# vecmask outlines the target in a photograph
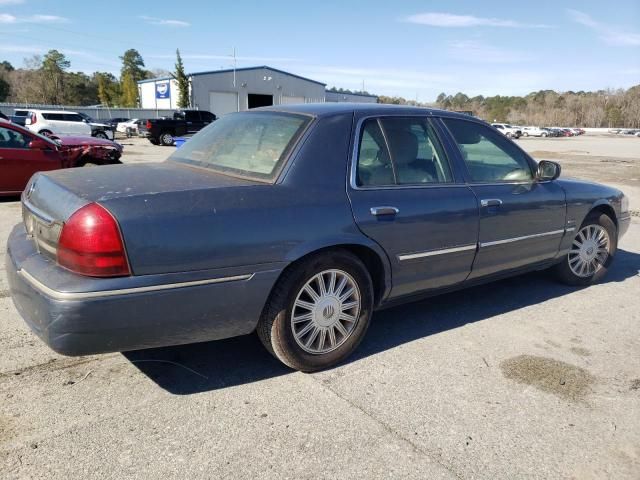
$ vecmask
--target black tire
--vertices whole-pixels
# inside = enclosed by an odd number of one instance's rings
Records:
[[[48,137],[53,135],[53,133],[51,131],[47,130],[42,130],[38,132],[41,135],[46,136]]]
[[[545,138],[543,137],[547,137],[547,134],[546,133],[542,133],[541,136],[541,137]]]
[[[99,131],[95,133],[94,137],[97,138],[104,139],[108,139],[108,137],[106,133],[101,131]]]
[[[303,260],[287,269],[283,274],[272,291],[264,309],[257,327],[257,333],[265,348],[284,364],[294,369],[306,372],[316,371],[330,367],[342,361],[355,350],[363,338],[369,325],[373,307],[373,287],[371,278],[365,266],[357,257],[346,251],[336,250],[318,254]],[[361,306],[353,329],[343,342],[333,350],[326,353],[309,353],[298,344],[294,336],[292,319],[296,297],[306,283],[316,275],[332,268],[345,272],[353,279],[359,290]]]
[[[528,137],[530,135],[526,132],[524,133],[523,134],[524,137]]]
[[[554,272],[559,280],[566,284],[574,286],[585,286],[597,283],[604,277],[613,261],[617,248],[617,228],[614,222],[608,215],[598,212],[594,212],[587,217],[576,233],[575,238],[577,238],[579,233],[586,227],[592,225],[596,225],[604,228],[608,234],[609,240],[608,254],[606,259],[592,275],[586,276],[580,276],[574,273],[569,264],[569,254],[565,255],[560,263],[554,267]]]
[[[160,143],[164,146],[172,146],[174,143],[174,139],[173,135],[169,132],[162,132],[160,136]]]

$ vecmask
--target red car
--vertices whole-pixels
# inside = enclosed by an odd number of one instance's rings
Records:
[[[0,120],[0,196],[20,194],[30,178],[35,172],[89,165],[99,165],[120,163],[120,159],[122,152],[122,146],[112,141],[89,137],[45,137],[31,132],[16,124]]]

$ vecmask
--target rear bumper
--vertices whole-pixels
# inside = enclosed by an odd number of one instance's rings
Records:
[[[106,290],[95,290],[96,279],[87,279],[87,290],[73,286],[73,291],[65,291],[59,286],[52,287],[44,284],[38,278],[51,278],[51,269],[61,269],[56,278],[71,275],[27,248],[30,242],[22,227],[16,227],[9,238],[6,260],[6,268],[12,299],[18,311],[31,329],[53,350],[64,355],[80,355],[132,350],[221,339],[250,333],[254,330],[270,291],[281,270],[275,269],[183,282],[131,287],[127,282],[140,281],[134,277],[123,278],[121,288]]]

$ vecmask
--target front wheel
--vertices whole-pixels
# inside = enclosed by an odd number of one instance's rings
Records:
[[[561,281],[570,285],[581,286],[589,285],[597,282],[603,278],[611,264],[617,248],[617,229],[610,217],[604,214],[595,213],[587,218],[574,238],[569,252],[555,268],[556,273]]]
[[[95,133],[94,137],[97,138],[104,139],[108,139],[108,137],[106,133],[101,131],[99,131]]]
[[[526,132],[524,133],[523,134],[524,137],[528,137],[530,135]]]
[[[162,133],[160,137],[160,141],[163,146],[172,146],[174,143],[174,139],[172,134],[167,132],[163,133]]]
[[[334,251],[317,255],[303,261],[284,273],[274,288],[266,305],[257,328],[257,332],[264,346],[277,358],[289,367],[299,370],[309,372],[327,368],[343,360],[355,350],[364,336],[369,324],[373,306],[373,285],[367,269],[359,259],[346,251]]]

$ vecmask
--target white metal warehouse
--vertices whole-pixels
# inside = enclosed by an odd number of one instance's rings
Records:
[[[345,94],[337,95],[325,91],[326,84],[268,66],[253,67],[221,70],[193,73],[188,75],[190,83],[190,101],[192,108],[211,111],[219,117],[224,114],[264,106],[298,103],[315,103],[329,101],[345,101],[376,102],[378,97],[367,95],[349,96],[348,101]],[[176,79],[167,77],[141,81],[138,84],[142,108],[159,109],[178,109],[178,92]]]
[[[267,66],[252,67],[193,73],[188,75],[190,83],[191,107],[199,109],[208,110],[219,116],[229,113],[262,106],[297,103],[316,103],[325,101],[325,84]],[[171,78],[160,78],[138,82],[142,108],[165,109],[177,109],[178,96],[177,82]]]

